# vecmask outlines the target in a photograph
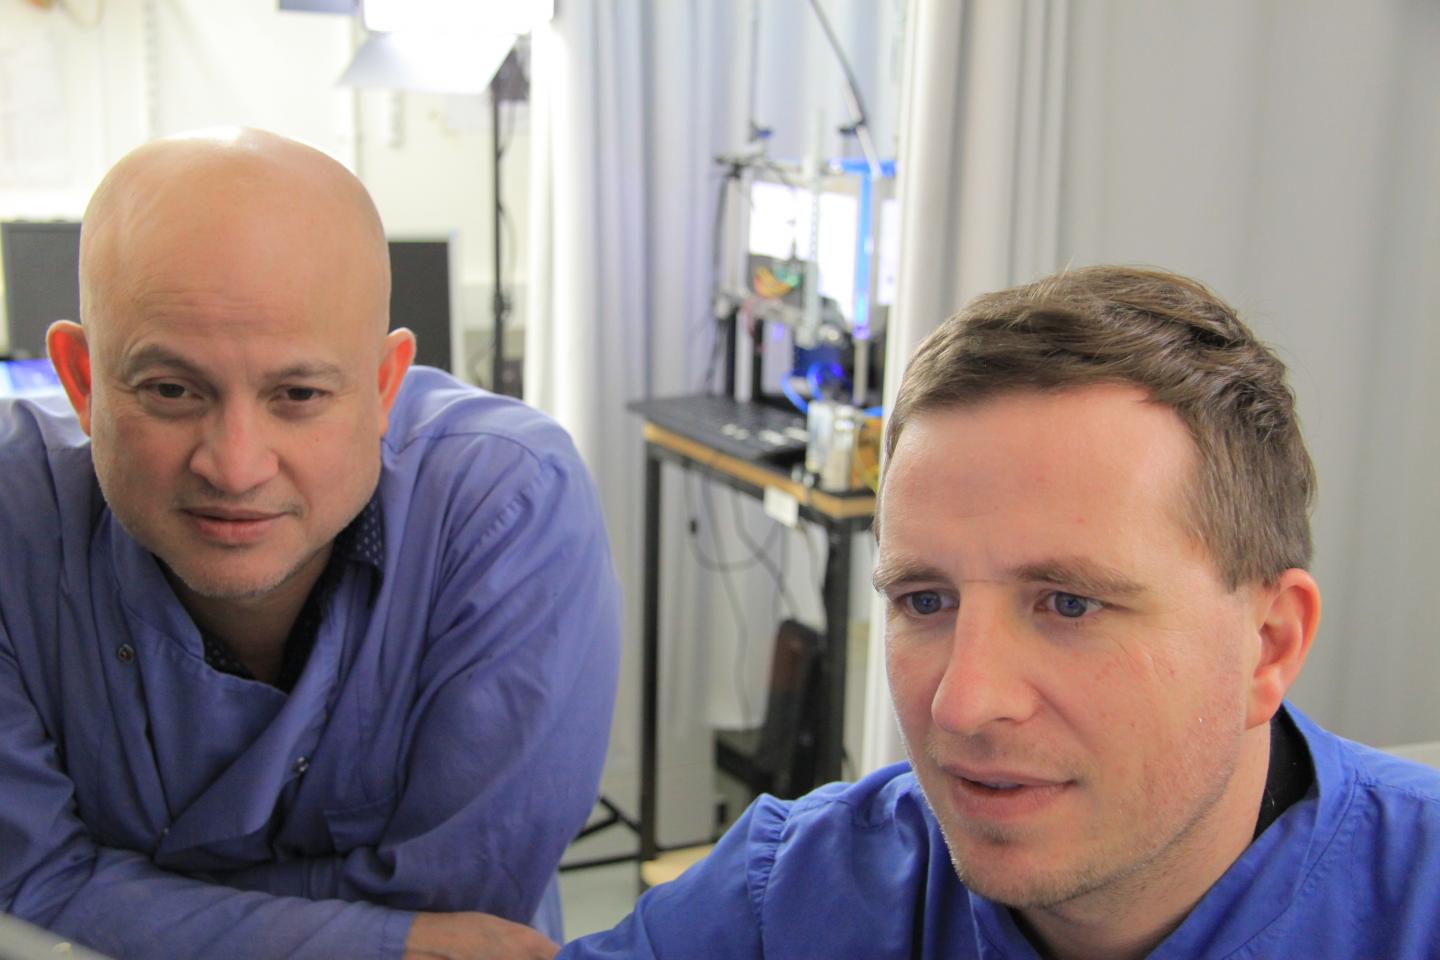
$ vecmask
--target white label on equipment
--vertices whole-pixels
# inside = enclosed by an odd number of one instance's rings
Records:
[[[797,526],[799,517],[799,502],[794,496],[777,487],[766,487],[764,495],[764,510],[769,517],[793,529]]]

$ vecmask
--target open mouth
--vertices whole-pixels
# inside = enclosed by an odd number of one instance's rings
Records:
[[[970,785],[981,788],[1000,792],[1011,791],[1019,789],[1027,785],[1016,782],[990,781],[975,780],[964,777],[960,778]]]
[[[945,767],[948,794],[952,804],[961,815],[980,820],[1008,820],[1038,814],[1063,797],[1075,785],[1073,781],[1023,776],[1010,773],[967,771]]]

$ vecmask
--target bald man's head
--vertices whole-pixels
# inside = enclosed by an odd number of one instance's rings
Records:
[[[100,185],[83,219],[81,251],[81,324],[61,320],[52,326],[47,341],[52,360],[90,441],[97,478],[111,510],[133,537],[161,559],[192,614],[204,604],[265,601],[318,574],[334,538],[372,496],[381,470],[381,437],[415,348],[409,330],[389,331],[389,253],[379,217],[364,187],[342,166],[313,148],[261,131],[239,130],[166,139],[145,145],[123,158]]]
[[[197,246],[218,249],[233,244],[305,254],[331,253],[335,260],[327,277],[334,282],[359,283],[373,294],[370,321],[377,341],[388,327],[389,263],[384,231],[377,211],[365,187],[346,168],[319,150],[269,132],[244,128],[225,128],[161,139],[144,145],[122,158],[100,183],[87,208],[82,226],[80,275],[82,320],[99,336],[109,304],[132,293],[152,265],[146,259]]]

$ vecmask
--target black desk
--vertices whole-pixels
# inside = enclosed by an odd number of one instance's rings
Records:
[[[820,713],[817,775],[821,782],[840,779],[843,748],[845,685],[848,636],[851,544],[853,535],[871,525],[876,500],[868,491],[843,495],[829,494],[806,487],[772,465],[734,458],[647,421],[644,426],[646,459],[645,480],[641,758],[641,791],[638,829],[641,862],[653,860],[660,851],[656,840],[658,759],[659,614],[662,465],[667,462],[718,481],[741,492],[763,499],[767,488],[778,488],[798,500],[800,517],[825,529],[828,543],[822,596],[826,622],[820,662],[822,695]]]

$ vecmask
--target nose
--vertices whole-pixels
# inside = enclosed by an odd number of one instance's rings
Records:
[[[1035,713],[1039,699],[1032,677],[1033,651],[1024,634],[1023,624],[1003,598],[983,596],[971,591],[956,611],[947,662],[931,704],[932,719],[939,729],[957,736],[974,736],[996,722],[1023,722]]]
[[[265,432],[260,415],[238,404],[223,406],[205,421],[202,434],[190,460],[190,469],[222,493],[234,496],[242,495],[261,486],[278,473],[278,458]]]

